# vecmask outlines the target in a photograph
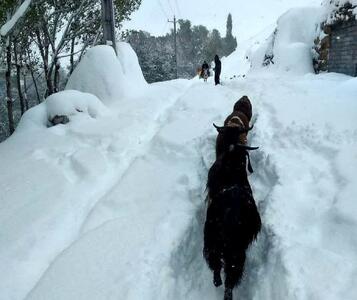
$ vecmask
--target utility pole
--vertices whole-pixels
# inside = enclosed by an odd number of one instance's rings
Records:
[[[104,44],[112,46],[115,52],[116,53],[117,53],[116,49],[115,32],[114,27],[115,29],[114,22],[114,15],[113,0],[102,0],[102,20],[103,34],[103,38]]]
[[[177,23],[175,15],[174,14],[174,18],[173,21],[168,20],[168,22],[173,23],[174,25],[174,44],[175,56],[175,60],[176,76],[176,80],[178,77],[178,73],[177,56],[177,40],[176,23]]]

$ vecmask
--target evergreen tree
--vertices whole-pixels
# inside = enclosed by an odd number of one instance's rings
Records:
[[[233,27],[232,16],[229,12],[227,19],[226,32],[226,37],[224,38],[223,47],[223,55],[227,56],[233,52],[236,48],[237,46],[237,42],[235,37],[233,37],[232,31]]]
[[[192,30],[192,36],[194,56],[194,65],[196,66],[200,66],[204,60],[208,61],[209,59],[210,58],[206,57],[206,52],[208,40],[209,32],[207,28],[204,26],[200,25],[198,26],[194,26]]]
[[[218,30],[214,28],[209,36],[208,42],[205,53],[206,53],[206,57],[207,57],[209,61],[213,61],[214,57],[216,54],[221,57],[224,53],[223,52],[223,44],[222,39]]]
[[[177,33],[177,46],[178,52],[177,56],[178,64],[178,70],[179,76],[184,77],[189,77],[193,75],[193,71],[194,69],[193,65],[194,55],[193,36],[192,32],[191,23],[189,20],[183,20],[178,20],[179,26]]]

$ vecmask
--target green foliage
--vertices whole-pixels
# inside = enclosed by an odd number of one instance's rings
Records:
[[[213,59],[213,57],[217,54],[218,56],[222,56],[223,52],[223,44],[222,39],[218,30],[214,29],[209,36],[208,42],[206,55],[211,58]]]

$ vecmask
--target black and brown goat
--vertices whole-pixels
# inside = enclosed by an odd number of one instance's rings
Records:
[[[224,123],[225,126],[227,126],[230,119],[236,115],[236,114],[234,113],[239,112],[245,115],[247,119],[248,123],[248,125],[251,120],[252,116],[252,106],[251,102],[247,96],[242,96],[235,104],[233,108],[233,112],[227,117]]]
[[[221,127],[214,125],[218,132],[216,140],[216,158],[218,158],[221,154],[229,149],[230,145],[230,141],[235,138],[239,144],[243,144],[243,145],[247,144],[247,135],[249,131],[253,129],[253,126],[249,128],[249,123],[247,123],[244,115],[243,114],[239,117],[235,116],[231,118],[227,125]]]
[[[215,126],[217,129],[220,128],[219,133],[217,137],[216,144],[216,157],[218,157],[227,147],[225,140],[222,135],[222,131],[226,128],[235,127],[239,128],[239,142],[242,144],[247,144],[247,137],[248,133],[253,127],[248,126],[252,116],[252,106],[250,101],[247,96],[242,96],[235,104],[232,113],[225,119],[223,127],[219,127]]]
[[[224,268],[225,278],[225,289],[224,300],[232,300],[232,289],[239,284],[243,274],[247,248],[256,238],[261,228],[261,219],[255,203],[250,185],[247,176],[247,160],[248,162],[248,170],[252,172],[248,151],[258,149],[240,144],[236,134],[226,138],[230,138],[229,149],[223,152],[218,158],[209,170],[207,186],[208,190],[209,201],[204,229],[204,248],[203,253],[209,267],[213,272],[213,281],[215,286],[219,286],[222,284],[221,273],[221,269]],[[223,133],[225,138],[227,132]]]

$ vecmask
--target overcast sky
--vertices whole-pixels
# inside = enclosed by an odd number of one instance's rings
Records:
[[[132,20],[124,24],[124,28],[129,29],[141,29],[149,32],[154,35],[162,35],[169,31],[173,24],[167,22],[168,18],[172,19],[174,14],[179,18],[188,19],[195,25],[201,24],[210,29],[217,28],[224,36],[226,28],[226,19],[229,12],[231,12],[233,17],[233,31],[239,41],[244,40],[261,31],[270,25],[274,23],[279,16],[291,7],[302,6],[313,6],[320,5],[321,0],[142,0],[142,4],[138,11],[132,14]]]

